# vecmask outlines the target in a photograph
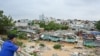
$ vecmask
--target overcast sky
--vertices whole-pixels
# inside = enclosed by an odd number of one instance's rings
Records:
[[[63,19],[77,19],[75,18],[79,19],[92,20],[99,20],[100,18],[100,0],[0,0],[0,10],[3,10],[6,15],[10,15],[15,19],[25,19],[23,18],[28,19],[38,19],[40,14],[42,14],[42,12],[45,16],[49,17],[53,17]]]

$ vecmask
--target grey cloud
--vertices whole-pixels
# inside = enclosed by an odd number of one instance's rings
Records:
[[[100,0],[0,0],[0,9],[4,10],[5,14],[9,15],[9,14],[15,19],[29,18],[30,19],[38,18],[39,15],[43,13],[47,16],[49,17],[51,16],[57,18],[63,18],[68,19],[66,18],[70,19],[69,18],[75,19],[73,18],[86,19],[92,20],[91,19],[91,18],[95,18],[95,20],[99,20],[100,18],[100,14],[99,9],[100,11],[100,5],[99,7],[100,3]]]

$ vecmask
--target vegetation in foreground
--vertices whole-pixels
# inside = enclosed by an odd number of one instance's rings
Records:
[[[7,34],[7,30],[11,29],[12,27],[13,25],[14,27],[14,23],[13,20],[11,16],[7,16],[3,14],[4,12],[0,10],[0,34]]]
[[[45,44],[41,43],[40,42],[39,46],[44,47],[45,47]]]
[[[60,44],[56,44],[52,47],[55,49],[61,49],[61,45]]]

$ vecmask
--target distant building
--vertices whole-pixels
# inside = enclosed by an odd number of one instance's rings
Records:
[[[27,27],[31,21],[27,19],[20,19],[22,20],[18,20],[15,22],[15,26],[18,27]]]
[[[94,23],[90,21],[78,20],[68,20],[68,24],[70,28],[78,30],[81,29],[90,30],[95,28]]]
[[[34,25],[36,24],[32,25],[31,24],[32,20],[24,19],[20,19],[22,20],[17,20],[15,23],[15,27],[17,27],[17,30],[21,32],[31,33],[34,34],[40,32],[38,30],[42,29],[38,26],[40,25]]]
[[[56,19],[56,22],[55,23],[61,24],[61,19]]]
[[[45,22],[47,24],[52,21],[56,22],[56,19],[52,17],[48,17],[44,16],[44,14],[40,15],[39,16],[39,20]]]
[[[55,23],[62,24],[63,25],[67,25],[68,24],[67,20],[60,19],[56,19]]]
[[[42,15],[39,15],[39,19],[42,21],[46,20],[45,19],[45,18],[44,14],[40,14]]]

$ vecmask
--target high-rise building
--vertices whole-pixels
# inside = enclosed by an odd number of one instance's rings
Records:
[[[39,15],[39,19],[42,21],[46,20],[45,19],[45,18],[44,14],[40,14],[42,15]]]

